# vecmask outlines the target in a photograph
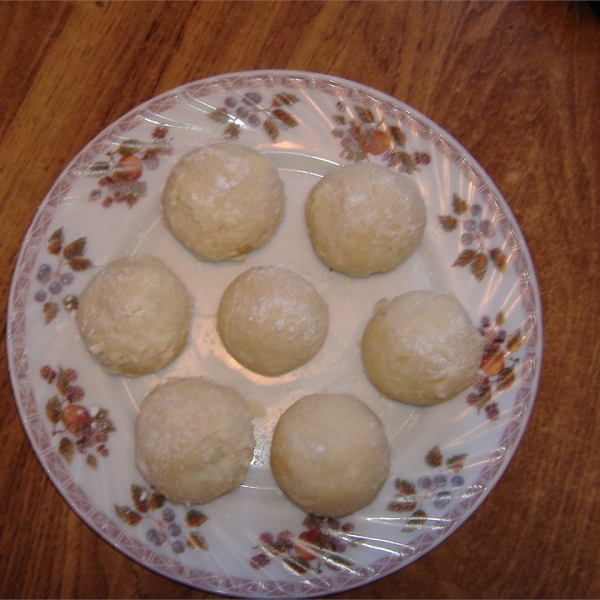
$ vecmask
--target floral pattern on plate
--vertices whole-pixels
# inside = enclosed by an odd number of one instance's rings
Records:
[[[321,573],[324,566],[334,571],[351,568],[353,563],[342,555],[349,546],[355,546],[359,544],[351,535],[354,530],[354,525],[351,521],[342,522],[338,519],[319,517],[308,514],[302,524],[304,529],[298,536],[294,536],[288,529],[275,535],[264,531],[260,536],[259,553],[252,557],[251,566],[255,569],[261,569],[270,564],[273,559],[280,559],[283,568],[287,571],[297,575],[304,575],[308,572]]]
[[[90,201],[101,201],[102,206],[107,208],[115,204],[124,204],[130,208],[134,206],[140,198],[146,196],[147,188],[147,183],[141,180],[144,169],[153,170],[159,167],[161,156],[167,156],[173,153],[169,140],[165,139],[168,132],[167,128],[163,126],[156,126],[151,134],[152,142],[148,143],[142,140],[130,138],[120,142],[117,149],[107,152],[107,157],[94,163],[87,171],[88,177],[94,177],[99,179],[98,183],[99,187],[92,190],[89,196]]]
[[[52,424],[52,436],[60,436],[58,448],[59,453],[70,465],[76,452],[86,456],[86,465],[95,470],[98,465],[98,456],[106,458],[109,454],[108,441],[109,435],[115,431],[115,427],[108,414],[106,409],[95,407],[87,408],[81,404],[85,394],[84,389],[75,383],[79,377],[75,369],[64,369],[59,366],[57,370],[46,364],[40,370],[40,376],[46,383],[55,387],[56,393],[46,402],[45,409],[47,418]]]
[[[476,406],[478,411],[484,409],[488,420],[496,420],[500,414],[497,402],[492,402],[493,395],[508,389],[516,382],[516,368],[520,358],[515,355],[521,347],[523,340],[522,330],[518,328],[507,337],[507,333],[503,326],[506,320],[505,315],[500,311],[493,321],[486,315],[481,318],[479,330],[484,339],[484,348],[479,372],[475,379],[473,387],[476,391],[468,393],[466,400],[468,404]]]
[[[542,320],[536,278],[524,240],[505,200],[475,160],[440,127],[401,102],[364,86],[338,78],[304,72],[262,71],[225,75],[191,83],[151,100],[112,124],[74,158],[43,201],[23,243],[13,279],[9,303],[7,347],[16,404],[29,439],[48,475],[75,511],[105,539],[134,560],[176,581],[213,592],[248,597],[312,597],[347,590],[405,567],[444,540],[474,512],[501,476],[524,433],[535,399],[542,355]],[[265,414],[254,421],[258,446],[244,486],[210,504],[206,511],[170,505],[139,481],[133,458],[133,429],[137,410],[146,393],[163,377],[200,374],[227,381],[249,398],[262,401]],[[278,492],[268,467],[269,436],[279,413],[302,394],[325,389],[356,394],[378,413],[386,427],[392,453],[392,475],[373,504],[341,521],[307,517]],[[289,195],[286,218],[271,242],[239,264],[201,266],[167,234],[160,221],[160,191],[175,161],[197,145],[225,139],[265,152],[281,171]],[[376,300],[420,286],[456,293],[480,328],[486,347],[475,386],[448,403],[420,411],[379,397],[364,377],[357,350],[361,332]],[[95,268],[135,251],[160,255],[187,284],[203,307],[195,319],[191,347],[171,366],[155,375],[134,379],[109,376],[83,350],[73,315],[78,297]],[[416,181],[427,200],[428,226],[421,249],[395,272],[365,281],[349,280],[328,271],[312,254],[303,227],[303,199],[312,185],[337,165],[362,159],[403,171]],[[308,277],[331,303],[332,332],[318,357],[306,367],[273,382],[254,377],[230,361],[220,347],[212,319],[222,289],[245,268],[268,262],[284,265]],[[110,426],[101,444],[89,445],[85,433],[99,417]],[[78,443],[90,468],[78,468]],[[461,477],[464,485],[452,487],[454,477]],[[89,407],[92,391],[98,411]],[[58,308],[39,310],[48,301]],[[133,210],[112,210],[118,203]],[[74,453],[60,450],[71,443]],[[423,455],[429,472],[423,474]]]
[[[69,312],[76,311],[78,304],[78,297],[73,294],[65,294],[64,291],[74,282],[75,274],[88,269],[92,266],[92,262],[84,256],[86,245],[86,237],[81,237],[65,245],[64,228],[60,227],[52,233],[47,242],[46,247],[47,253],[51,256],[37,268],[36,279],[41,286],[34,294],[34,301],[42,304],[45,325],[52,322],[61,310],[61,306]],[[50,264],[51,257],[54,257],[55,265]]]
[[[406,532],[412,532],[423,527],[427,523],[428,516],[425,509],[429,504],[438,511],[446,508],[453,500],[453,495],[465,485],[464,478],[459,474],[469,454],[464,453],[454,454],[445,460],[438,445],[428,451],[425,457],[425,464],[436,472],[420,476],[416,482],[401,478],[395,478],[394,486],[397,493],[387,505],[387,510],[396,513],[411,513],[403,529]]]
[[[483,279],[491,262],[502,274],[506,271],[507,263],[507,257],[499,247],[489,247],[488,241],[494,237],[495,231],[494,223],[482,214],[482,207],[478,202],[469,206],[458,194],[454,194],[452,200],[452,214],[442,215],[437,218],[443,230],[447,232],[456,231],[461,225],[463,232],[460,237],[460,243],[468,247],[475,244],[475,248],[467,248],[461,251],[453,265],[457,267],[468,267],[472,275],[479,281]]]
[[[281,92],[274,95],[264,105],[263,96],[258,91],[244,93],[239,99],[232,95],[227,96],[224,100],[224,105],[209,113],[208,117],[217,123],[226,125],[223,135],[229,139],[239,139],[243,125],[254,127],[261,127],[272,141],[277,141],[281,131],[297,126],[298,122],[290,112],[289,107],[298,102],[299,98],[294,94],[286,92]]]
[[[419,168],[419,165],[429,165],[431,158],[427,152],[408,152],[406,148],[407,140],[406,135],[400,126],[396,123],[391,124],[383,117],[377,118],[373,111],[367,106],[358,104],[351,108],[344,101],[339,101],[336,105],[336,112],[332,119],[337,126],[331,131],[333,136],[340,139],[342,147],[341,157],[356,162],[363,161],[375,156],[381,156],[385,165],[405,173],[411,173]]]
[[[115,505],[115,512],[120,521],[134,528],[143,521],[149,521],[151,526],[146,529],[145,536],[149,543],[158,547],[166,545],[176,554],[184,553],[186,547],[195,550],[208,550],[207,544],[203,536],[197,530],[208,518],[200,511],[194,508],[187,508],[183,522],[183,526],[177,519],[176,511],[168,502],[164,495],[158,493],[142,485],[131,485],[131,494],[134,506],[125,505]]]

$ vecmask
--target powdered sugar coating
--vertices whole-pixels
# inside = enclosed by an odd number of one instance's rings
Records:
[[[327,335],[329,320],[327,304],[310,284],[299,275],[281,267],[270,266],[251,268],[238,277],[228,286],[220,302],[217,318],[218,331],[222,341],[229,353],[246,368],[263,375],[277,376],[297,368],[306,363],[319,351]]]
[[[369,163],[357,163],[338,168],[327,175],[312,189],[306,205],[306,221],[313,247],[320,260],[333,270],[354,277],[363,277],[392,270],[410,256],[418,248],[424,232],[426,219],[424,202],[415,183],[409,177],[386,168]]]
[[[467,312],[453,295],[430,291],[414,291],[401,295],[388,302],[378,302],[373,316],[364,332],[361,345],[363,363],[366,375],[380,393],[388,397],[405,403],[419,405],[433,405],[449,400],[471,385],[479,367],[483,349],[483,341]]]
[[[207,378],[173,378],[153,389],[145,398],[136,422],[136,465],[149,484],[172,501],[187,504],[205,504],[242,485],[253,456],[254,440],[251,412],[245,399],[235,390],[220,385]]]
[[[260,153],[247,147],[229,143],[216,143],[195,149],[184,156],[174,167],[164,187],[162,201],[162,211],[164,223],[179,240],[200,259],[215,262],[226,260],[237,260],[267,242],[275,232],[284,215],[285,205],[283,184],[274,165]]]
[[[114,261],[97,272],[81,294],[76,315],[77,324],[83,341],[92,356],[108,373],[135,376],[146,374],[157,370],[172,362],[182,351],[187,341],[192,316],[193,300],[182,282],[159,258],[143,255],[135,255]]]
[[[390,464],[388,444],[382,424],[376,415],[367,406],[351,395],[315,394],[300,399],[284,412],[276,425],[271,450],[271,467],[277,483],[291,501],[307,512],[321,516],[338,517],[353,513],[371,503],[376,497],[389,474]]]

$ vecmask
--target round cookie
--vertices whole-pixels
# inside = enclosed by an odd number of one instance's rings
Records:
[[[145,398],[137,418],[135,432],[136,463],[139,470],[148,483],[173,502],[188,504],[204,504],[240,486],[245,478],[253,455],[255,443],[251,415],[247,402],[239,393],[205,378],[174,378],[154,388]]]
[[[252,268],[240,275],[228,286],[221,299],[217,316],[217,328],[225,348],[240,364],[257,373],[269,376],[277,376],[298,368],[314,357],[323,344],[327,334],[329,321],[327,304],[309,283],[296,273],[280,267],[270,266]]]
[[[143,255],[136,255],[109,263],[94,275],[80,296],[76,313],[76,321],[83,341],[94,360],[109,373],[130,376],[138,376],[158,370],[176,359],[186,345],[192,316],[193,299],[181,281],[159,258]]]
[[[177,239],[200,259],[215,262],[226,260],[239,260],[245,255],[266,243],[273,235],[284,216],[285,201],[283,184],[274,165],[260,153],[247,147],[225,143],[215,143],[194,150],[185,155],[174,167],[166,182],[162,197],[162,212],[164,223]]]
[[[364,369],[368,378],[381,394],[404,403],[423,406],[439,404],[452,398],[471,385],[481,362],[483,347],[483,341],[465,309],[453,295],[430,291],[413,291],[397,297],[388,303],[380,301],[372,318],[364,331],[361,346]]]
[[[363,277],[390,271],[408,258],[418,247],[424,234],[426,219],[424,202],[415,183],[407,176],[386,168],[368,163],[358,163],[338,168],[327,175],[311,190],[306,206],[306,222],[313,247],[320,260],[332,270],[354,277]]]
[[[338,517],[350,514],[368,505],[375,499],[389,474],[390,464],[388,442],[382,425],[377,416],[365,405],[353,396],[341,395],[317,394],[303,397],[288,408],[279,419],[273,437],[270,461],[273,474],[279,486],[292,502],[304,510],[317,516]]]

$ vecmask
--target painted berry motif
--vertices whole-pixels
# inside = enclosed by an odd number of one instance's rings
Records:
[[[50,323],[60,312],[61,306],[69,312],[76,310],[78,305],[78,297],[72,294],[64,294],[65,289],[71,285],[75,278],[75,273],[87,270],[92,266],[91,261],[84,257],[86,245],[86,237],[79,238],[72,242],[65,244],[63,227],[53,231],[47,242],[47,252],[56,262],[54,266],[49,262],[45,262],[40,265],[36,274],[37,281],[42,285],[34,294],[34,301],[42,303],[45,324]]]
[[[52,435],[60,435],[59,452],[67,463],[71,464],[75,452],[86,456],[86,464],[95,470],[98,463],[98,456],[106,457],[110,453],[107,444],[109,434],[116,430],[108,415],[108,410],[93,407],[89,409],[81,404],[85,394],[83,389],[75,383],[78,377],[77,372],[73,369],[64,369],[59,366],[57,371],[45,364],[40,370],[40,377],[50,385],[55,385],[57,393],[46,402],[46,416],[53,426]]]
[[[483,210],[480,204],[475,203],[470,206],[458,194],[454,194],[452,201],[452,214],[438,216],[439,224],[445,232],[453,232],[461,226],[462,232],[460,239],[461,244],[467,247],[459,255],[452,266],[467,267],[479,282],[486,274],[490,261],[502,273],[506,272],[507,258],[500,248],[496,247],[489,248],[488,241],[495,236],[495,227],[493,221],[484,217]]]
[[[289,111],[289,107],[299,102],[298,96],[287,92],[281,92],[274,95],[269,102],[263,103],[263,96],[257,92],[246,92],[241,97],[227,96],[224,101],[224,105],[207,114],[209,118],[218,123],[226,125],[224,137],[228,139],[237,139],[244,127],[261,127],[272,141],[276,141],[281,131],[298,126],[298,122]]]
[[[406,150],[406,136],[398,125],[388,123],[383,118],[377,119],[374,113],[367,107],[360,105],[355,105],[352,110],[343,101],[339,101],[336,106],[337,111],[333,119],[337,126],[332,131],[333,136],[340,139],[343,149],[341,153],[342,157],[354,162],[367,160],[371,156],[381,156],[386,165],[406,173],[411,173],[418,169],[419,165],[426,165],[430,163],[430,155],[424,152],[415,152],[411,153]]]
[[[352,569],[353,563],[343,555],[347,548],[358,544],[351,534],[355,527],[351,522],[341,523],[338,519],[318,517],[311,515],[307,515],[302,524],[305,529],[297,537],[289,531],[283,531],[275,536],[267,532],[263,532],[260,536],[260,544],[256,547],[260,552],[250,560],[251,567],[257,570],[266,566],[275,558],[279,558],[285,570],[296,575],[302,575],[308,572],[321,573],[324,566],[334,571],[338,571],[342,569]]]
[[[87,172],[87,176],[98,178],[99,188],[92,190],[89,197],[90,201],[102,200],[102,206],[107,208],[115,204],[125,204],[129,207],[134,206],[140,198],[146,195],[147,185],[141,178],[145,169],[154,170],[160,165],[160,156],[172,154],[171,142],[165,139],[169,128],[162,126],[157,126],[152,133],[152,142],[148,143],[137,139],[127,139],[121,142],[116,150],[107,153],[107,160],[99,161],[93,164]]]
[[[114,506],[117,517],[124,523],[133,527],[144,521],[151,525],[146,532],[146,539],[152,544],[158,547],[168,545],[175,554],[180,554],[184,552],[186,547],[195,550],[208,550],[207,544],[203,536],[196,531],[208,518],[201,512],[193,508],[187,510],[182,522],[178,519],[178,515],[175,508],[168,506],[165,496],[139,485],[131,485],[131,491],[133,506],[119,505]]]
[[[515,380],[515,370],[519,359],[511,356],[518,351],[522,344],[523,338],[522,329],[518,328],[509,336],[504,326],[506,319],[503,313],[499,312],[493,321],[487,316],[483,316],[480,322],[479,331],[484,339],[484,349],[479,372],[473,385],[475,391],[468,394],[467,399],[468,404],[477,407],[478,412],[484,409],[488,419],[493,421],[499,417],[499,410],[497,402],[492,402],[493,394],[510,388]]]
[[[411,513],[403,530],[407,532],[411,532],[424,526],[428,518],[428,514],[425,509],[430,510],[430,506],[439,511],[444,509],[453,501],[453,493],[464,486],[464,478],[459,474],[463,467],[468,456],[466,453],[453,455],[445,460],[438,444],[425,455],[425,464],[435,471],[419,477],[416,483],[407,479],[397,478],[394,483],[397,493],[388,504],[387,511],[399,513]]]

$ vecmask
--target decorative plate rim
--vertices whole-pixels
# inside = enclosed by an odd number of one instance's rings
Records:
[[[260,595],[313,597],[345,591],[371,583],[407,566],[442,542],[473,514],[489,494],[507,468],[525,432],[538,390],[543,352],[543,329],[541,297],[531,255],[517,221],[504,197],[484,169],[454,137],[424,115],[396,98],[362,84],[340,77],[300,70],[261,69],[221,74],[183,84],[146,101],[126,113],[101,131],[67,164],[40,204],[23,240],[12,276],[7,311],[7,356],[11,382],[20,418],[33,449],[47,475],[69,505],[89,527],[110,544],[143,566],[176,582],[220,594],[243,597]],[[461,158],[455,164],[480,179],[495,202],[500,201],[511,231],[517,231],[516,246],[518,250],[520,288],[526,286],[529,303],[526,315],[535,318],[532,324],[533,342],[528,349],[529,373],[521,381],[511,416],[503,430],[500,443],[475,482],[481,487],[472,496],[461,501],[445,516],[444,525],[435,532],[428,529],[412,540],[413,551],[403,557],[393,556],[380,559],[369,566],[377,566],[377,572],[366,579],[357,575],[338,573],[328,579],[303,583],[270,580],[266,582],[214,575],[155,554],[153,562],[148,559],[152,553],[141,543],[119,529],[107,515],[100,511],[79,487],[52,446],[44,442],[46,435],[29,380],[29,370],[24,337],[27,296],[19,286],[27,285],[38,251],[31,248],[42,240],[57,208],[57,203],[80,175],[79,168],[98,154],[108,140],[135,127],[142,116],[154,107],[160,106],[187,90],[217,85],[238,78],[271,80],[280,78],[316,84],[327,82],[389,104],[429,129],[435,140],[430,143],[443,147],[445,152]],[[328,584],[333,579],[342,583],[336,586]]]

